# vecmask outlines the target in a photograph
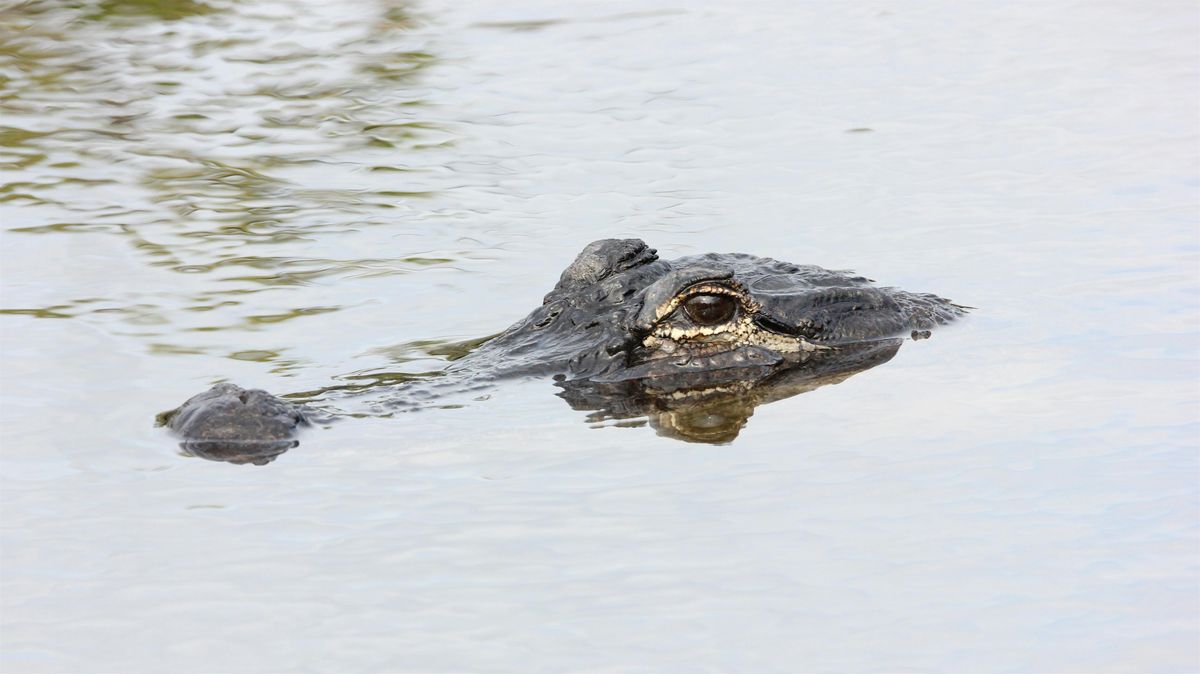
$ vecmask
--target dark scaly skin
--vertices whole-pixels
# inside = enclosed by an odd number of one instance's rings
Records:
[[[385,404],[395,407],[421,406],[442,393],[472,388],[500,379],[523,376],[554,376],[564,391],[559,394],[577,409],[594,410],[592,421],[647,416],[663,435],[703,442],[727,442],[736,436],[755,406],[835,382],[892,358],[904,337],[927,338],[930,330],[962,316],[965,309],[937,296],[877,287],[862,276],[742,254],[708,254],[663,261],[639,239],[608,240],[590,243],[561,276],[538,309],[450,365],[440,376],[402,384]],[[219,384],[164,416],[166,424],[184,438],[184,449],[207,458],[264,464],[295,444],[295,432],[306,423],[306,408],[257,390],[248,391],[231,384]],[[664,315],[665,307],[700,288],[715,286],[739,298],[736,329],[710,336],[680,308]]]
[[[192,455],[235,463],[265,464],[297,444],[296,430],[307,422],[303,408],[258,389],[247,390],[230,383],[221,383],[191,398],[175,410],[162,415],[162,421],[184,438],[183,448]]]

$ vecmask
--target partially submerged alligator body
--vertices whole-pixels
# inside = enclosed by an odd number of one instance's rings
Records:
[[[589,244],[561,276],[541,307],[446,368],[441,376],[400,387],[392,404],[403,405],[466,382],[524,376],[555,376],[564,399],[575,409],[593,410],[590,420],[646,417],[665,435],[701,442],[728,442],[738,433],[755,406],[835,382],[891,359],[905,337],[926,338],[929,330],[962,316],[964,308],[937,296],[876,287],[866,277],[742,254],[707,254],[665,261],[638,239],[608,239]],[[306,408],[263,392],[220,383],[162,417],[183,438],[186,451],[206,458],[263,464],[295,444],[295,432],[305,423]]]

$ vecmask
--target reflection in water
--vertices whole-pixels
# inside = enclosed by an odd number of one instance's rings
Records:
[[[441,152],[456,138],[428,109],[422,75],[439,62],[431,42],[403,2],[381,0],[331,12],[268,1],[245,6],[180,0],[105,0],[95,3],[36,0],[0,10],[0,100],[5,108],[0,133],[0,203],[21,208],[6,215],[7,235],[48,237],[111,236],[125,241],[133,251],[127,283],[116,277],[99,298],[89,285],[69,286],[51,303],[5,302],[4,313],[44,318],[77,317],[86,322],[120,326],[119,333],[147,338],[146,350],[153,353],[229,353],[241,350],[207,348],[195,331],[248,332],[266,320],[279,321],[345,309],[345,305],[297,306],[288,288],[328,280],[401,274],[456,263],[457,252],[424,245],[385,257],[355,255],[360,249],[333,241],[367,227],[395,227],[418,201],[435,199],[445,181]],[[330,180],[333,165],[364,167],[350,179]],[[159,272],[186,275],[176,286]]]
[[[0,671],[688,671],[876,670],[953,671],[1196,671],[1197,422],[1196,133],[1196,20],[1184,3],[584,2],[546,3],[362,0],[0,0],[0,306],[0,520]],[[939,289],[991,308],[962,331],[853,380],[761,411],[728,448],[681,443],[646,429],[589,431],[586,416],[719,442],[755,411],[732,396],[635,386],[606,397],[580,389],[584,412],[551,398],[547,380],[509,385],[488,405],[357,420],[272,446],[188,445],[195,455],[283,466],[259,470],[175,457],[146,418],[224,375],[345,416],[395,413],[370,407],[401,391],[431,394],[427,406],[472,402],[447,375],[405,382],[452,357],[404,340],[479,336],[533,305],[558,260],[592,238],[651,234],[673,254],[736,249],[869,270],[905,286]],[[740,391],[758,405],[806,382]],[[922,394],[898,395],[915,374]]]
[[[734,441],[758,406],[842,382],[850,376],[890,361],[903,343],[902,338],[842,345],[803,363],[758,380],[744,371],[731,371],[727,379],[715,385],[710,377],[703,388],[695,388],[683,380],[661,377],[602,383],[584,379],[571,381],[559,377],[560,396],[575,410],[592,411],[585,420],[593,424],[610,420],[630,421],[620,425],[639,426],[647,423],[663,436],[688,442],[723,444]],[[290,434],[297,425],[327,424],[340,417],[391,417],[399,413],[435,407],[459,407],[443,398],[466,392],[477,392],[496,384],[496,379],[467,372],[454,371],[443,373],[374,372],[342,376],[341,383],[311,391],[286,394],[276,401],[295,404],[300,419],[292,419],[286,427],[263,434],[258,414],[248,418],[256,430],[219,438],[187,438],[179,444],[186,454],[210,460],[265,465],[300,443],[296,440],[277,437]],[[191,402],[219,397],[227,383],[194,397],[178,409],[160,414],[157,422],[184,434]],[[461,358],[489,339],[483,339],[460,342],[419,342],[428,351]],[[272,404],[267,393],[235,390],[245,402],[247,393],[262,395],[250,400],[255,404]],[[359,405],[353,412],[335,406],[346,403]],[[235,408],[243,409],[230,397]],[[218,412],[228,413],[228,405]]]
[[[98,5],[94,14],[87,18],[98,20],[122,16],[133,16],[142,15],[169,21],[181,19],[191,16],[197,16],[216,12],[215,8],[205,4],[191,0],[106,0]]]
[[[591,410],[587,421],[646,419],[659,435],[690,442],[722,444],[734,441],[757,406],[808,392],[827,385],[839,383],[853,375],[889,361],[901,346],[901,339],[840,346],[833,354],[814,359],[760,381],[730,381],[722,385],[696,389],[673,387],[670,380],[650,379],[617,382],[609,384],[586,381],[560,381],[561,397],[576,410]]]
[[[188,440],[180,443],[180,448],[188,455],[213,461],[221,461],[238,464],[266,465],[285,452],[299,444],[298,440],[258,441],[239,442],[224,440],[217,441],[205,440]]]

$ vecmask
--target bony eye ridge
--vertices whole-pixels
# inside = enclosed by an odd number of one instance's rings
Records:
[[[684,313],[695,323],[705,326],[712,326],[727,322],[731,319],[736,311],[738,304],[736,299],[728,295],[701,293],[689,297],[683,304]]]

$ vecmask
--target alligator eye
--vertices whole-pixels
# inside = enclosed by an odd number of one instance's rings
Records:
[[[685,301],[683,307],[688,317],[697,324],[707,326],[715,325],[729,321],[738,307],[735,299],[727,295],[711,294],[697,294]]]

